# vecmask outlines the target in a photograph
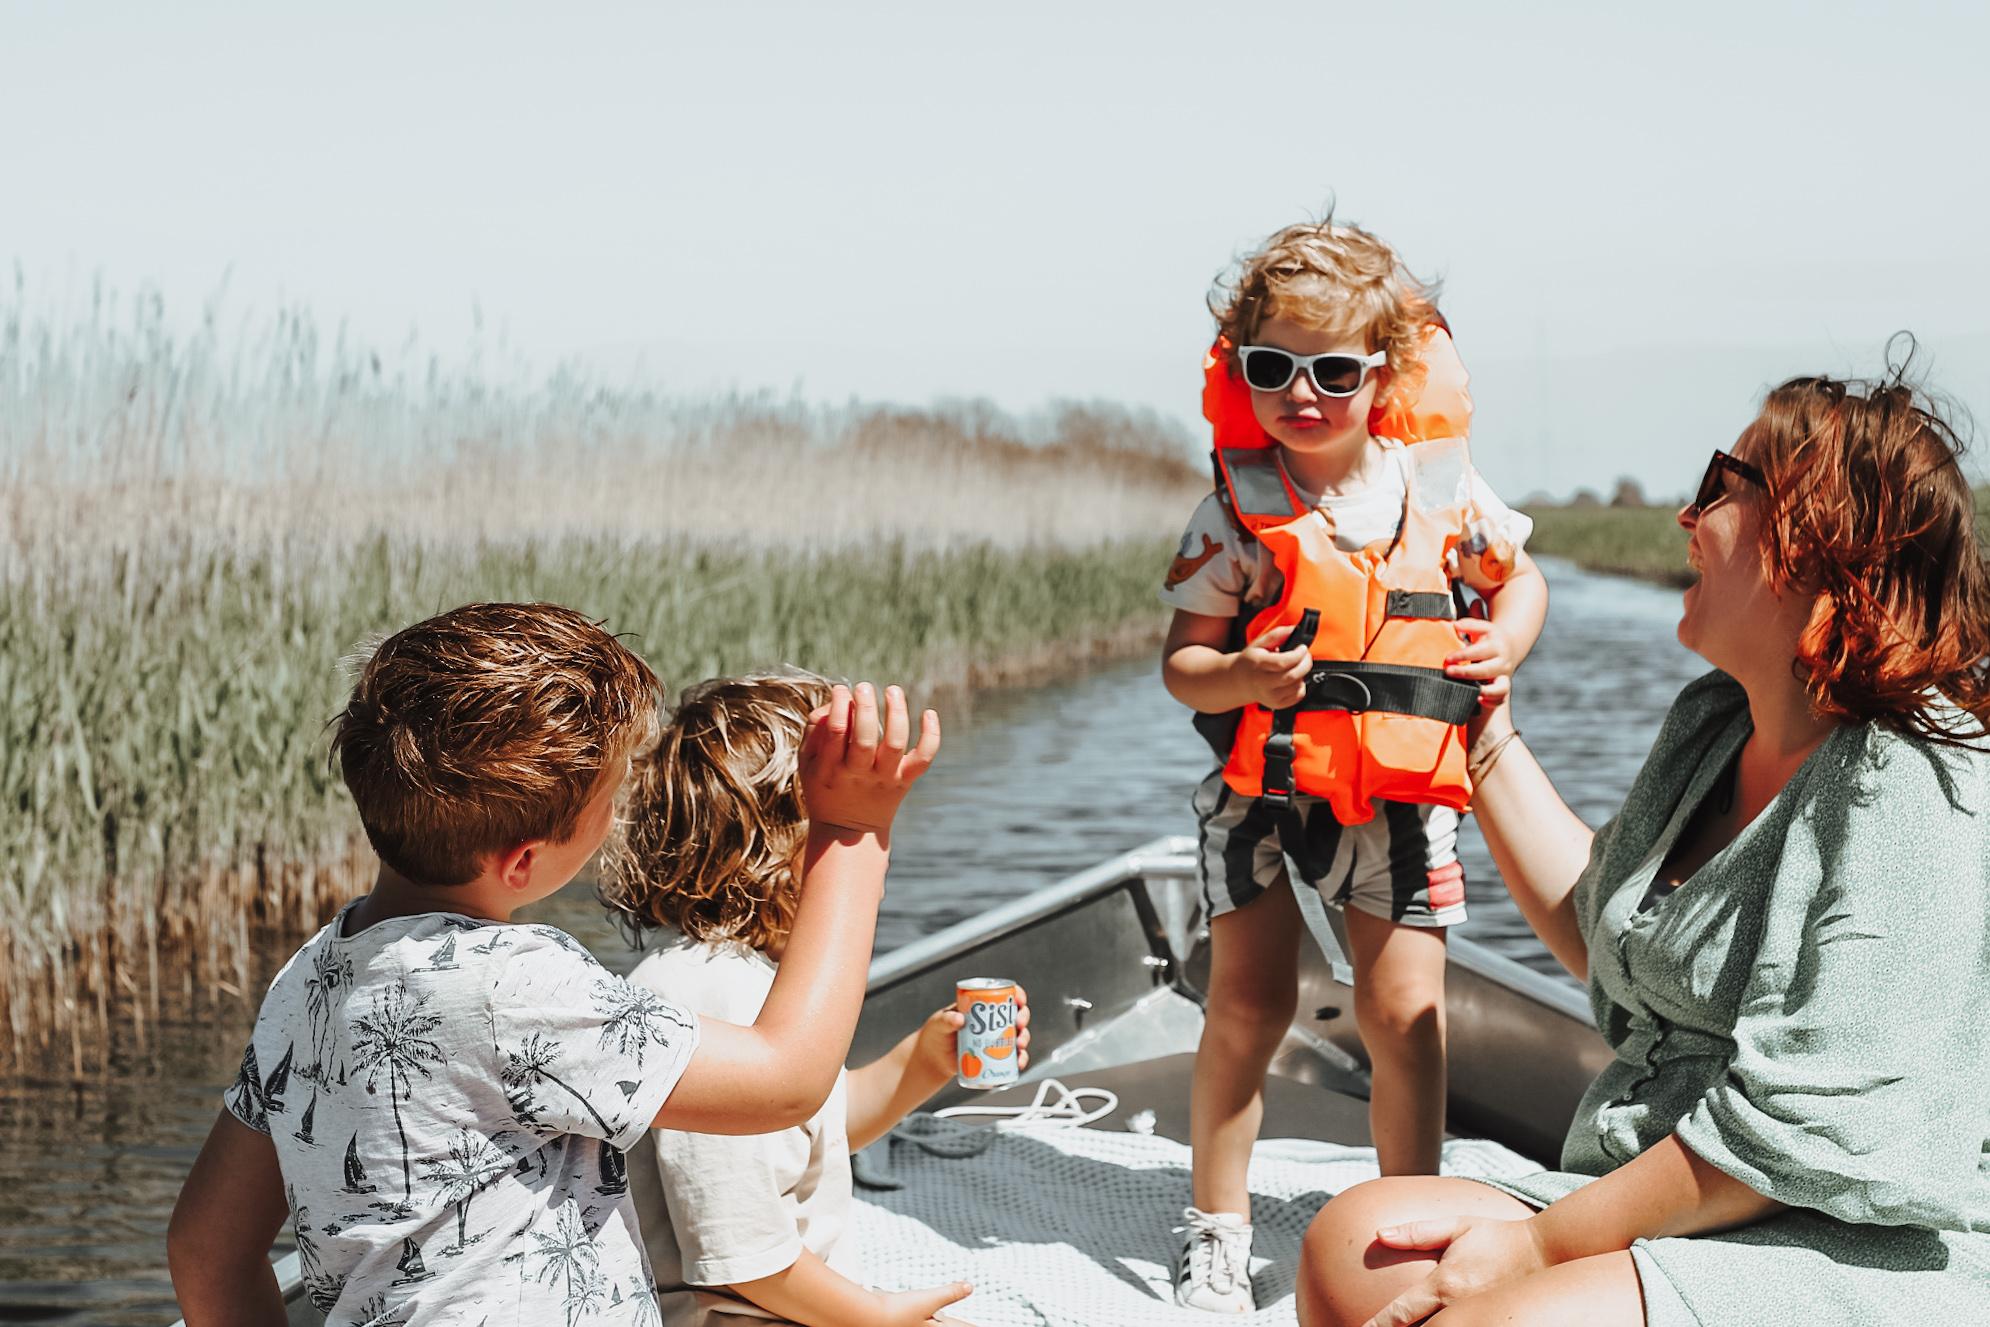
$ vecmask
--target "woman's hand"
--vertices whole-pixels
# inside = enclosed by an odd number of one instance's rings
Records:
[[[1480,702],[1482,710],[1489,710],[1506,699],[1510,692],[1510,678],[1517,664],[1517,656],[1507,631],[1496,623],[1483,619],[1466,617],[1458,619],[1453,625],[1461,638],[1461,648],[1445,659],[1445,673],[1454,679],[1481,682]]]
[[[1423,1220],[1377,1230],[1376,1241],[1386,1247],[1401,1250],[1444,1250],[1429,1275],[1398,1296],[1369,1320],[1365,1327],[1409,1327],[1448,1307],[1486,1292],[1507,1282],[1540,1272],[1553,1265],[1531,1220],[1513,1220],[1479,1217],[1460,1217]]]

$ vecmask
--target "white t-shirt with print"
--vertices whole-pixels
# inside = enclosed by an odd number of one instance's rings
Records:
[[[1267,604],[1275,601],[1282,583],[1271,554],[1261,541],[1239,533],[1217,493],[1211,493],[1197,506],[1183,537],[1178,555],[1159,596],[1169,607],[1196,614],[1224,618],[1236,617],[1244,603]],[[1332,522],[1336,547],[1356,552],[1379,540],[1392,539],[1399,526],[1407,492],[1408,446],[1396,440],[1376,439],[1390,460],[1377,482],[1346,492],[1315,497],[1301,492]],[[1506,506],[1474,469],[1469,476],[1470,499],[1481,516],[1520,550],[1533,530],[1532,519]]]
[[[844,1237],[851,1220],[852,1184],[847,1125],[847,1075],[840,1073],[824,1106],[802,1125],[762,1135],[724,1136],[660,1129],[630,1154],[633,1191],[662,1306],[664,1327],[717,1327],[775,1316],[717,1287],[763,1278],[789,1267],[807,1250],[852,1281],[863,1281],[856,1243]],[[666,929],[659,949],[647,956],[631,974],[631,980],[696,1014],[745,1025],[756,1020],[774,981],[775,966],[766,956],[740,945],[699,943]]]
[[[226,1109],[275,1144],[308,1293],[332,1327],[546,1327],[550,1324],[656,1327],[658,1311],[636,1228],[623,1153],[644,1134],[689,1061],[699,1039],[696,1016],[604,970],[576,940],[552,926],[493,923],[441,912],[389,919],[350,936],[343,933],[350,905],[291,959],[270,986]]]

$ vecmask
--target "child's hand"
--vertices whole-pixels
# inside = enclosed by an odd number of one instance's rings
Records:
[[[1464,643],[1458,651],[1446,658],[1445,674],[1456,679],[1481,682],[1480,704],[1483,709],[1490,710],[1507,698],[1511,685],[1510,678],[1515,666],[1512,650],[1505,631],[1490,621],[1470,617],[1458,619],[1453,625]]]
[[[909,1068],[932,1083],[935,1090],[955,1073],[957,1061],[957,1036],[966,1020],[955,1006],[948,1006],[934,1012],[914,1035]],[[1015,994],[1018,1007],[1016,1020],[1018,1063],[1019,1072],[1028,1069],[1031,1013],[1026,990],[1017,984]]]
[[[1277,647],[1291,634],[1292,626],[1279,626],[1269,630],[1231,658],[1233,672],[1241,681],[1251,702],[1275,710],[1294,706],[1305,695],[1307,674],[1311,671],[1312,659],[1309,646],[1280,651]]]
[[[933,710],[924,711],[918,745],[908,751],[909,725],[904,695],[898,686],[887,687],[885,711],[881,719],[872,685],[860,682],[855,691],[841,684],[833,688],[831,702],[813,712],[799,759],[799,772],[805,806],[813,826],[887,834],[906,791],[930,766],[941,745],[939,718]]]
[[[884,1327],[930,1327],[934,1324],[955,1324],[959,1327],[966,1327],[959,1320],[941,1315],[941,1310],[972,1294],[972,1286],[964,1281],[927,1289],[879,1294],[878,1299],[882,1315],[877,1321]]]

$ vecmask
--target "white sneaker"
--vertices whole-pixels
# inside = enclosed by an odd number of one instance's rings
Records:
[[[1244,1216],[1236,1213],[1206,1213],[1192,1206],[1184,1209],[1185,1225],[1177,1230],[1185,1236],[1176,1274],[1175,1299],[1179,1306],[1221,1313],[1250,1313],[1256,1308],[1248,1271],[1253,1229]]]

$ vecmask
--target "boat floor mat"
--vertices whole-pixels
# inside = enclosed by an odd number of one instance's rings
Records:
[[[1170,1323],[1207,1327],[1209,1315],[1172,1304],[1171,1268],[1190,1191],[1189,1148],[1171,1138],[1095,1127],[998,1129],[917,1116],[885,1142],[882,1162],[898,1188],[859,1191],[853,1230],[871,1283],[883,1289],[917,1288],[965,1278],[976,1292],[949,1311],[979,1327],[1147,1327]],[[1305,1229],[1330,1196],[1378,1173],[1372,1149],[1310,1139],[1267,1138],[1258,1144],[1249,1171],[1255,1229],[1251,1271],[1259,1312],[1230,1319],[1243,1324],[1295,1324],[1295,1268]],[[1443,1173],[1500,1179],[1536,1173],[1540,1165],[1487,1139],[1455,1139],[1443,1145]]]

